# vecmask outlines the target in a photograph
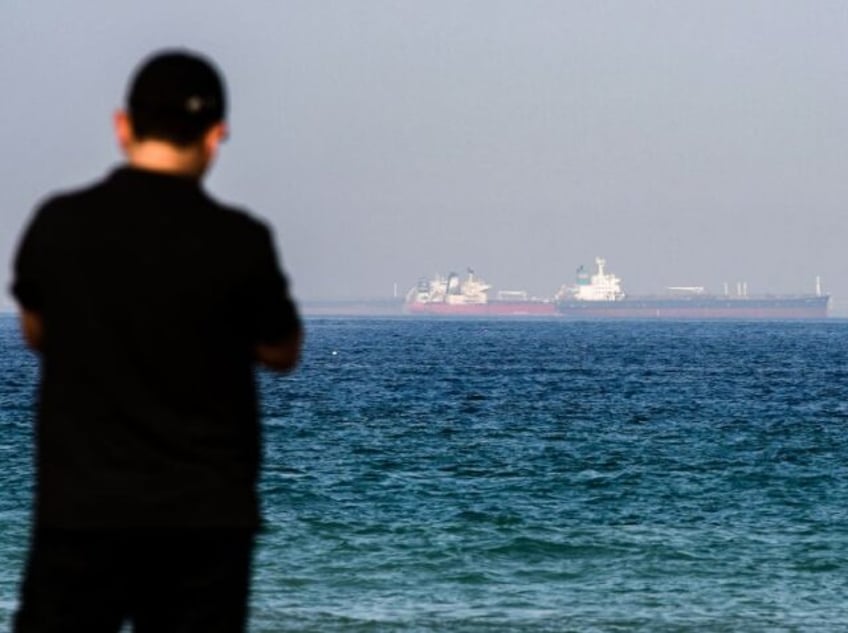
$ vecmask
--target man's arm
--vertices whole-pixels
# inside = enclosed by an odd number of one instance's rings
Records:
[[[254,222],[255,244],[250,248],[251,262],[245,288],[246,307],[249,319],[251,338],[255,341],[254,356],[259,363],[272,370],[280,372],[288,372],[294,369],[299,361],[303,337],[303,327],[295,305],[290,295],[288,281],[281,268],[272,239],[271,231],[263,224]]]
[[[20,321],[22,333],[26,343],[30,348],[36,351],[40,351],[43,349],[44,335],[43,319],[40,314],[31,310],[25,308],[21,308]]]
[[[256,346],[255,351],[256,357],[259,362],[266,367],[275,371],[282,372],[288,372],[294,369],[299,362],[303,339],[303,330],[299,326],[291,335],[277,343],[269,344],[260,344]]]

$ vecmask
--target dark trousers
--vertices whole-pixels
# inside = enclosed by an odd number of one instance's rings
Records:
[[[131,622],[135,633],[234,633],[245,631],[254,533],[251,529],[210,529],[63,530],[43,529],[35,531],[23,582],[20,606],[14,621],[14,633],[117,633],[124,623]]]

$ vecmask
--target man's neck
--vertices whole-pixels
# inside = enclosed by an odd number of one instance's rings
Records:
[[[209,164],[209,158],[201,146],[179,147],[164,141],[152,140],[144,140],[133,143],[127,150],[126,155],[130,166],[138,169],[197,179],[203,176]]]

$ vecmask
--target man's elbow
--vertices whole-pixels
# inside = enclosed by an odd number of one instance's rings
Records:
[[[39,352],[43,349],[44,339],[44,331],[43,320],[40,314],[31,310],[25,309],[21,309],[20,320],[23,337],[28,347],[34,351]]]
[[[293,370],[299,364],[303,337],[302,331],[298,331],[297,333],[286,339],[280,342],[272,344],[261,344],[256,347],[256,356],[258,361],[264,366],[272,370],[285,373]]]

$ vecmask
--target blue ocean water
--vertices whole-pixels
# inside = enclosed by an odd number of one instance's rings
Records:
[[[582,322],[323,318],[310,320],[303,367],[289,378],[261,375],[266,454],[262,485],[267,526],[257,548],[251,631],[458,632],[521,631],[848,631],[848,322]],[[33,357],[22,349],[12,318],[0,318],[0,626],[6,627],[13,609],[26,541],[31,472],[29,452],[31,399],[37,370]]]

